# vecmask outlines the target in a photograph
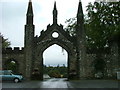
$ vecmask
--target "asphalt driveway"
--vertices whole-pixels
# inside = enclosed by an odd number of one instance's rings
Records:
[[[112,88],[110,89],[115,88],[112,90],[118,89],[116,88],[120,88],[120,81],[112,80],[81,80],[77,81],[79,80],[75,81],[76,80],[71,81],[67,81],[67,79],[65,78],[51,78],[53,79],[49,79],[42,81],[25,81],[18,83],[10,82],[6,82],[0,83],[1,85],[2,83],[2,86],[3,90],[5,89],[3,88],[8,88],[10,89],[11,87],[11,90],[15,88],[22,88],[20,89],[25,88],[30,88],[28,89],[33,88],[31,89],[36,88],[38,89],[43,88],[48,88],[46,89],[50,90],[50,88],[54,88],[58,89],[63,88],[61,89],[65,89],[69,90],[66,88],[72,88],[70,89],[75,88]]]

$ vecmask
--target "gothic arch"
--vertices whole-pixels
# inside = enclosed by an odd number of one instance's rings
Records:
[[[25,58],[26,66],[25,64],[26,72],[26,78],[30,79],[31,78],[31,74],[33,70],[33,69],[38,68],[38,69],[40,73],[40,78],[42,81],[43,77],[43,72],[42,68],[43,64],[43,52],[49,47],[54,44],[56,44],[60,46],[65,49],[68,53],[68,73],[69,76],[67,77],[73,79],[74,77],[74,76],[79,79],[79,77],[85,77],[84,65],[85,53],[85,44],[84,46],[85,39],[85,35],[83,25],[83,16],[82,5],[80,1],[79,3],[77,17],[76,35],[75,37],[70,36],[68,32],[63,29],[63,25],[58,25],[57,21],[57,17],[58,11],[57,12],[56,2],[54,3],[53,16],[53,23],[51,26],[50,23],[47,27],[47,30],[42,30],[39,37],[34,37],[34,29],[35,27],[33,23],[33,16],[34,16],[32,7],[32,3],[33,2],[29,1],[27,15],[26,14],[27,18],[25,28],[25,40],[24,44],[25,48]],[[57,37],[52,37],[52,35],[55,31],[56,32],[60,35]],[[71,77],[71,74],[73,70],[75,74],[76,73],[77,74]],[[83,68],[84,69],[80,69],[80,66]],[[81,74],[78,73],[81,72]],[[81,65],[79,65],[80,63]],[[80,75],[82,76],[79,76]]]
[[[70,41],[65,37],[58,31],[60,35],[61,34],[58,38],[53,38],[51,35],[54,31],[50,34],[50,35],[49,37],[49,33],[48,36],[44,36],[46,37],[41,40],[42,41],[39,40],[41,36],[39,37],[38,38],[39,43],[38,41],[37,44],[35,51],[35,56],[36,62],[35,60],[34,65],[37,66],[33,68],[40,68],[40,79],[43,79],[43,68],[42,70],[43,62],[43,53],[46,49],[55,44],[56,44],[63,48],[67,51],[68,55],[68,61],[67,59],[68,63],[68,73],[71,73],[69,72],[73,70],[76,71],[76,48],[74,47],[72,42]],[[69,79],[69,76],[68,77]]]
[[[73,47],[71,46],[66,45],[68,44],[70,44],[60,40],[55,39],[57,40],[52,40],[48,43],[49,42],[44,42],[44,44],[42,46],[38,45],[37,48],[38,46],[38,51],[43,53],[46,49],[55,44],[59,45],[61,47],[67,51],[68,53],[73,54],[74,52],[73,51]]]

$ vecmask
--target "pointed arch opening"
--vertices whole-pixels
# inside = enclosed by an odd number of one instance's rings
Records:
[[[54,44],[50,46],[45,50],[44,49],[43,56],[43,79],[51,77],[52,78],[67,78],[68,76],[68,55],[67,51],[60,46],[56,44]]]

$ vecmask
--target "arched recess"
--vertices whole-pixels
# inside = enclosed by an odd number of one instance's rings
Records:
[[[95,78],[104,78],[105,76],[105,71],[106,73],[105,67],[106,69],[106,63],[104,59],[100,57],[103,57],[101,55],[97,55],[95,60],[93,62],[94,67],[93,65],[94,69],[94,72]]]
[[[68,68],[68,78],[69,80],[69,76],[71,72],[71,71],[75,70],[73,71],[77,71],[76,68],[77,64],[76,66],[77,62],[76,64],[76,54],[74,49],[71,44],[71,47],[69,42],[64,42],[57,39],[53,39],[55,40],[48,41],[50,42],[44,41],[44,43],[39,43],[36,49],[37,51],[36,50],[37,53],[35,55],[35,59],[36,59],[34,63],[34,68],[38,68],[39,70],[40,78],[42,81],[43,77],[43,53],[46,49],[55,44],[61,47],[67,51],[68,55],[68,61],[67,59],[68,63],[68,66],[67,64]]]
[[[19,65],[18,61],[12,58],[7,60],[6,60],[4,69],[7,70],[12,70],[12,71],[14,74],[18,74],[19,72]]]

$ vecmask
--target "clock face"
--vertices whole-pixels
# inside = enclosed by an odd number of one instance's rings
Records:
[[[58,38],[59,37],[59,33],[57,32],[53,32],[52,35],[53,38]]]

